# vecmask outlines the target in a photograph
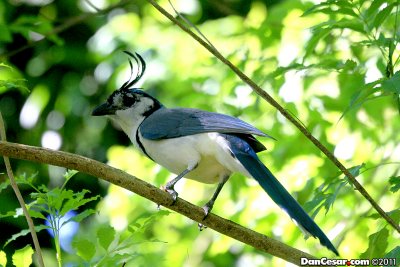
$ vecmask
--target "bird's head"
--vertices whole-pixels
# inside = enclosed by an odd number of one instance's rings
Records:
[[[162,107],[162,104],[156,99],[138,88],[133,88],[134,84],[138,82],[144,74],[146,67],[145,60],[137,53],[133,54],[129,52],[123,51],[135,60],[138,67],[136,77],[133,78],[133,66],[131,60],[129,60],[131,71],[131,75],[128,81],[127,81],[117,90],[112,93],[103,104],[100,105],[95,108],[92,113],[93,116],[101,116],[108,115],[116,121],[125,120],[133,120],[142,117],[144,118],[148,116],[156,110]]]

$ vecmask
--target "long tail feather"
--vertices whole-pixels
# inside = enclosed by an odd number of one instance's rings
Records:
[[[318,238],[321,244],[326,247],[337,255],[340,255],[327,237],[319,227],[302,208],[298,203],[288,192],[277,179],[259,159],[254,151],[248,143],[238,137],[230,135],[228,138],[232,151],[235,156],[252,176],[268,194],[274,202],[287,212],[292,219],[303,229],[313,236],[314,238]]]

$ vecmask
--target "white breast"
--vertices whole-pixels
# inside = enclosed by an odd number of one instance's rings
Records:
[[[248,173],[237,159],[232,156],[226,140],[222,136],[217,133],[203,133],[199,134],[161,140],[149,140],[139,136],[140,140],[149,156],[156,162],[175,174],[179,174],[189,167],[197,165],[195,169],[184,177],[206,183],[217,183],[224,175],[229,175],[233,172],[240,172],[249,177]]]

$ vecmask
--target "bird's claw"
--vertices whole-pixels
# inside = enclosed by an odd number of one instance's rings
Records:
[[[205,204],[202,208],[204,212],[204,215],[203,220],[205,220],[207,216],[208,216],[212,209],[214,204],[214,202],[215,201],[211,200]]]
[[[162,187],[163,190],[171,195],[172,199],[172,201],[171,205],[174,205],[176,202],[178,197],[178,193],[173,189],[175,188]]]
[[[203,220],[205,220],[207,216],[208,216],[210,212],[212,207],[210,207],[210,206],[206,204],[206,205],[202,207],[203,211],[204,211],[204,215]]]
[[[214,202],[212,201],[208,202],[206,205],[205,204],[202,208],[204,212],[204,216],[202,220],[204,221],[206,219],[210,212],[213,207]],[[207,228],[208,227],[201,223],[198,223],[198,227],[200,231],[201,231]]]
[[[200,231],[201,231],[207,228],[208,227],[202,224],[203,223],[198,223],[199,232]]]

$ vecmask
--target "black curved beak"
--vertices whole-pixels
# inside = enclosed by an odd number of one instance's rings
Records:
[[[95,108],[92,112],[92,116],[98,116],[111,115],[115,114],[115,110],[116,111],[112,106],[107,103],[103,103]]]

